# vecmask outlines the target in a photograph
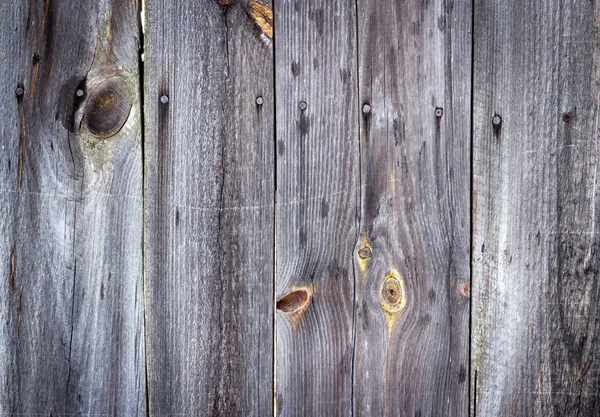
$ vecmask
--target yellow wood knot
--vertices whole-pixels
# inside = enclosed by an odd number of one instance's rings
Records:
[[[302,287],[300,288],[294,288],[277,300],[276,305],[277,310],[285,316],[286,316],[291,323],[293,328],[295,329],[304,312],[309,306],[312,295],[312,290],[308,287]]]
[[[252,18],[262,31],[268,38],[272,39],[273,35],[273,14],[272,9],[268,6],[259,1],[254,0],[250,0],[247,5],[248,12]]]
[[[371,258],[372,254],[372,250],[370,245],[368,242],[364,242],[360,247],[358,251],[358,256],[363,260],[367,260]]]
[[[393,268],[391,268],[389,273],[384,278],[381,289],[381,306],[385,315],[388,327],[388,335],[391,335],[392,330],[394,323],[397,318],[403,311],[407,303],[404,282],[398,271]]]
[[[358,258],[357,260],[360,272],[361,278],[364,280],[366,277],[367,268],[373,254],[371,245],[366,234],[362,238],[361,243],[357,252]]]

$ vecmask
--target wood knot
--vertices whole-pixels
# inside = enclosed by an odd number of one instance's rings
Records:
[[[386,303],[391,306],[395,306],[401,303],[403,295],[400,282],[396,278],[388,277],[384,282],[382,289],[382,295]]]
[[[471,283],[467,282],[460,285],[460,292],[463,296],[468,297],[470,296],[470,284]]]
[[[263,34],[267,36],[270,40],[273,38],[273,12],[271,8],[267,5],[259,1],[254,0],[250,0],[247,4],[247,9],[249,14],[256,24],[261,30]]]
[[[384,278],[381,289],[381,306],[385,315],[388,325],[389,335],[391,333],[395,320],[403,311],[406,306],[406,300],[404,282],[398,271],[392,268],[388,274]]]
[[[372,250],[370,245],[366,242],[361,245],[361,246],[358,251],[358,256],[363,260],[367,260],[371,258],[372,256]]]
[[[84,118],[84,122],[88,129],[94,136],[104,139],[109,138],[119,132],[125,123],[129,115],[132,105],[132,101],[128,93],[124,80],[120,77],[115,76],[107,79],[99,84],[92,92],[85,105]]]
[[[310,299],[311,294],[308,289],[302,288],[300,289],[295,289],[289,292],[283,296],[278,300],[276,304],[276,308],[282,312],[288,314],[294,314],[302,311],[308,306]]]

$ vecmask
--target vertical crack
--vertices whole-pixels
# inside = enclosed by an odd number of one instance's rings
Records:
[[[72,290],[71,299],[72,297],[71,320],[70,339],[69,343],[68,366],[68,371],[66,387],[65,392],[65,410],[68,406],[68,402],[69,388],[71,377],[71,368],[72,348],[74,329],[74,314],[75,296],[76,278],[76,274],[77,260],[75,251],[76,243],[76,235],[77,213],[77,204],[80,202],[76,201],[75,205],[73,227],[73,232],[72,253],[74,262],[73,269],[73,277]],[[83,178],[82,180],[82,189],[83,187]]]
[[[146,416],[150,417],[150,386],[149,363],[149,350],[148,311],[147,304],[148,294],[146,260],[146,227],[147,221],[146,186],[145,188],[146,176],[145,145],[145,122],[144,71],[146,19],[145,16],[145,0],[140,0],[138,4],[138,62],[140,121],[141,151],[141,164],[142,170],[141,174],[142,210],[142,292],[143,296],[142,307],[142,312],[144,343],[144,380],[146,411]],[[136,405],[139,407],[139,400]]]
[[[473,256],[474,250],[473,245],[474,239],[473,232],[474,228],[473,201],[474,197],[473,193],[474,187],[474,120],[473,114],[474,104],[475,46],[474,42],[475,38],[475,0],[471,0],[471,9],[472,14],[471,19],[471,76],[470,119],[470,191],[470,205],[469,209],[470,219],[470,242],[469,283],[470,287],[469,308],[469,376],[472,377],[472,354],[473,338],[474,334],[473,329],[473,296],[474,292],[473,279]],[[473,392],[471,393],[472,385],[470,382],[468,389],[469,403],[473,402],[472,412],[472,416],[475,417],[476,411],[476,397],[477,371],[475,368],[473,388]]]
[[[273,191],[273,231],[272,241],[273,246],[272,253],[273,260],[272,295],[272,374],[273,417],[277,417],[277,388],[276,384],[277,380],[277,342],[276,311],[277,269],[277,245],[276,247],[277,237],[277,168],[278,164],[277,141],[277,108],[276,77],[276,64],[275,9],[275,0],[272,3],[272,14],[273,18],[272,27],[273,31],[272,36],[273,47],[272,51],[273,61],[272,73],[273,95]]]

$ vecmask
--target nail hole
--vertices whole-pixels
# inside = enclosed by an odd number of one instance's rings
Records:
[[[279,299],[276,304],[277,309],[284,313],[292,314],[302,310],[308,305],[310,299],[310,295],[308,290],[304,289],[298,289],[290,292]]]

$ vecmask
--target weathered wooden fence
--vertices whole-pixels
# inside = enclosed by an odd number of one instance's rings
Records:
[[[233,416],[600,416],[600,190],[598,186],[600,95],[600,5],[593,1],[441,0],[279,0],[265,4],[252,0],[17,0],[0,1],[0,270],[0,415]]]

